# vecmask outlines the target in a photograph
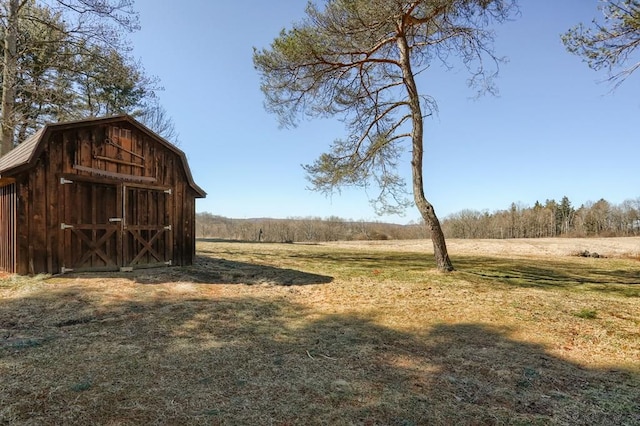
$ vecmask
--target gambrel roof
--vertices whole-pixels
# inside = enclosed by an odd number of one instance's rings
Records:
[[[158,142],[177,155],[180,159],[190,187],[196,192],[198,198],[204,198],[207,193],[194,182],[194,181],[184,152],[127,114],[103,118],[93,118],[67,122],[47,124],[42,128],[4,156],[0,157],[0,179],[9,177],[32,167],[41,153],[48,134],[53,131],[58,130],[63,130],[90,125],[112,124],[125,122],[133,126]]]

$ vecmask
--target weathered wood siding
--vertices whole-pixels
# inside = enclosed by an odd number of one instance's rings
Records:
[[[163,264],[183,265],[192,264],[195,254],[195,199],[197,195],[188,182],[180,156],[146,132],[125,121],[111,124],[62,127],[48,134],[34,167],[16,176],[17,201],[20,206],[16,218],[16,272],[21,274],[45,272],[56,273],[69,269],[80,270],[113,270],[123,267],[139,267]]]
[[[0,186],[0,270],[12,273],[15,272],[15,243],[16,239],[15,235],[16,209],[16,200],[15,184],[11,183]]]

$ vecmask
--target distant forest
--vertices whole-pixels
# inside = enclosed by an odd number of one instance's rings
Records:
[[[449,216],[443,221],[446,235],[453,238],[534,238],[563,236],[564,237],[593,237],[640,236],[640,197],[633,200],[626,200],[618,206],[602,199],[596,202],[588,202],[575,209],[567,197],[563,197],[561,201],[547,200],[544,204],[537,202],[531,207],[514,203],[507,209],[491,213],[472,210],[465,210]]]
[[[491,212],[472,210],[464,210],[446,217],[441,223],[447,238],[478,238],[501,239],[511,238],[640,236],[640,197],[615,205],[603,199],[596,202],[588,202],[575,209],[567,197],[563,197],[561,201],[547,200],[543,203],[537,202],[532,206],[513,203],[508,209]],[[206,238],[251,241],[278,242],[312,242],[346,240],[377,240],[422,239],[429,237],[427,226],[419,222],[403,225],[380,222],[352,221],[336,217],[322,218],[316,217],[277,219],[262,218],[258,219],[232,219],[205,212],[197,214],[196,233],[198,238]]]

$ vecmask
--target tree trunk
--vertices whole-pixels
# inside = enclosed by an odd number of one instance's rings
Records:
[[[438,269],[446,272],[453,271],[453,266],[448,255],[444,234],[433,207],[427,200],[424,193],[423,170],[423,159],[424,155],[423,142],[423,118],[419,95],[411,67],[408,44],[406,39],[401,33],[398,38],[398,45],[400,53],[400,61],[403,73],[404,83],[407,90],[413,125],[412,132],[412,176],[414,200],[418,209],[429,228],[434,249],[435,262]]]
[[[17,70],[17,46],[18,20],[19,0],[10,0],[5,32],[4,46],[2,96],[2,104],[0,114],[1,131],[0,150],[0,156],[4,155],[13,148],[14,140],[14,124],[15,86]]]

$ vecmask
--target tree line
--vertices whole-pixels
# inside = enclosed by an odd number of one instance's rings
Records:
[[[424,224],[412,224],[404,225],[379,222],[353,221],[333,216],[327,218],[313,217],[278,219],[265,218],[257,219],[233,219],[204,212],[196,214],[196,237],[201,238],[210,238],[241,241],[279,242],[310,242],[363,240],[418,239],[426,237]]]
[[[560,202],[553,200],[546,200],[544,204],[537,201],[532,207],[514,203],[508,209],[492,212],[472,210],[464,210],[449,216],[442,222],[447,236],[454,238],[534,238],[563,236],[574,237],[640,236],[640,198],[626,200],[619,205],[613,204],[603,199],[596,202],[588,202],[577,208],[573,207],[569,199],[565,195]]]
[[[565,195],[559,202],[552,199],[530,206],[514,203],[507,209],[491,212],[466,209],[448,216],[441,223],[447,238],[457,238],[470,239],[477,238],[498,239],[519,238],[640,236],[640,197],[627,200],[617,205],[602,199],[596,202],[587,202],[576,209]],[[259,219],[234,219],[203,212],[196,215],[196,234],[198,238],[210,238],[230,240],[270,242],[309,242],[371,240],[405,240],[430,238],[429,228],[422,222],[403,225],[390,223],[346,220],[335,216],[327,218],[313,217],[278,219],[265,218]]]

